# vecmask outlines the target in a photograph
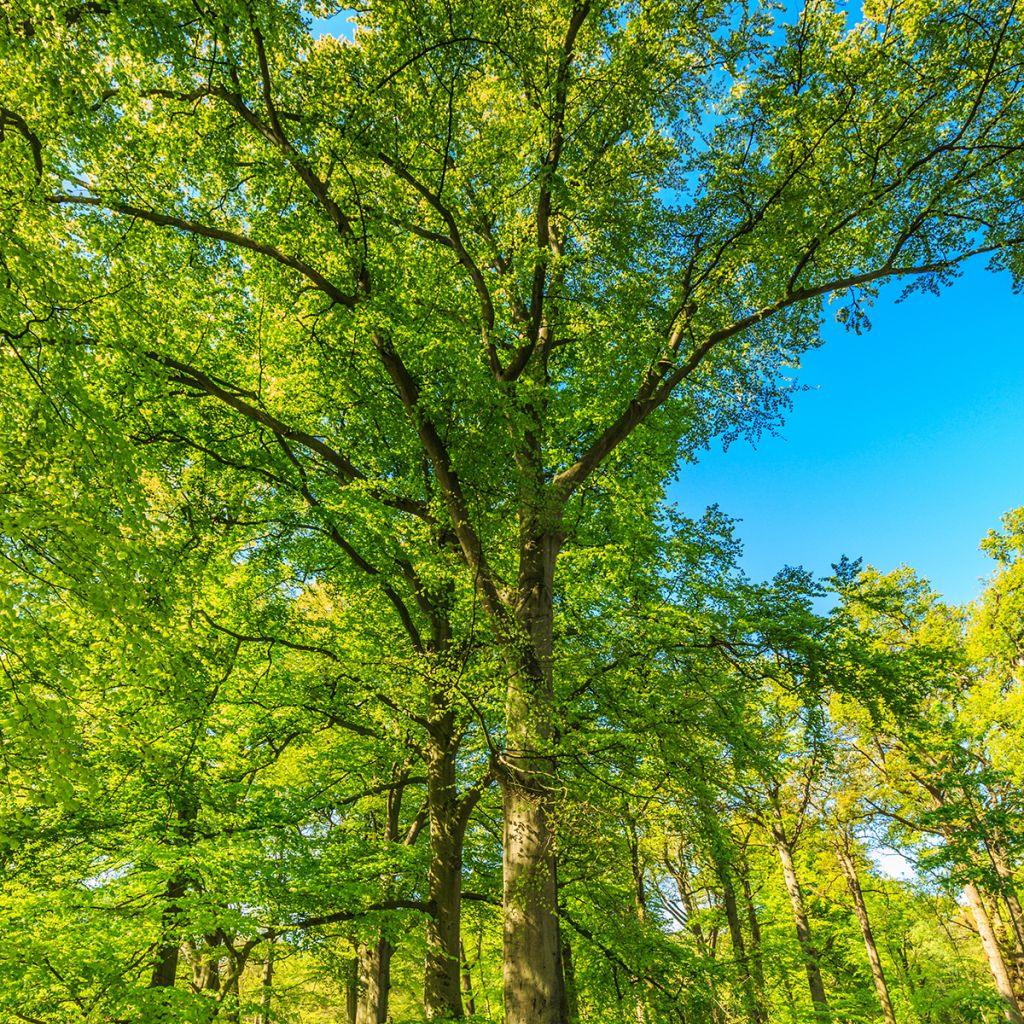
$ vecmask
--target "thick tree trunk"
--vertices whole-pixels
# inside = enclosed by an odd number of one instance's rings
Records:
[[[886,1024],[897,1024],[878,948],[873,935],[866,905],[853,858],[847,844],[847,837],[843,836],[835,845],[836,854],[845,877],[853,901],[855,913],[863,936],[874,985]]]
[[[829,1007],[816,950],[813,944],[810,925],[804,904],[802,893],[792,856],[792,850],[780,823],[772,827],[772,836],[782,866],[785,883],[789,898],[798,939],[804,958],[810,993],[817,1018],[822,1021],[829,1020]]]
[[[503,787],[505,817],[504,836],[504,981],[507,1024],[564,1024],[561,1018],[564,1003],[552,838],[548,825],[548,793],[528,790],[518,784],[505,781]]]
[[[1003,1001],[1004,1016],[1012,1024],[1024,1024],[1024,1019],[1014,993],[1009,974],[988,913],[985,908],[981,895],[975,884],[971,882],[965,886],[965,894],[975,920],[990,970],[998,992]]]
[[[553,695],[551,658],[553,617],[552,588],[555,556],[560,542],[556,536],[531,536],[525,526],[521,542],[518,619],[522,632],[513,643],[507,699],[507,750],[501,776],[504,810],[504,983],[506,1024],[564,1024],[565,999],[558,914],[554,842],[550,826],[555,765],[550,749],[553,714]]]
[[[447,713],[432,723],[434,734],[428,749],[427,768],[430,841],[430,862],[428,872],[428,888],[431,910],[427,923],[427,948],[424,982],[424,1011],[428,1018],[457,1019],[462,1017],[460,936],[463,818],[456,788],[456,771],[452,715]]]
[[[359,995],[355,1020],[356,1024],[386,1024],[388,1013],[388,1000],[390,988],[390,967],[393,948],[382,936],[372,945],[361,945],[359,952]]]

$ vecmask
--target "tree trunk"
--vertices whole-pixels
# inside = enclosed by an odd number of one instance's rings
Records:
[[[678,870],[670,867],[677,889],[677,893],[685,915],[687,928],[693,936],[698,950],[702,957],[707,958],[712,955],[705,935],[698,918],[692,892],[687,874],[688,868],[685,863],[680,863]]]
[[[744,860],[741,869],[741,877],[750,937],[750,960],[758,1004],[761,1010],[761,1020],[767,1020],[766,991],[762,953],[761,931],[749,878],[749,868]]]
[[[186,944],[192,964],[193,979],[192,986],[195,991],[220,992],[220,966],[221,952],[219,940],[216,935],[206,935],[202,945],[190,943]]]
[[[505,817],[504,838],[504,981],[507,1024],[561,1024],[563,1002],[559,928],[555,909],[557,896],[554,880],[554,858],[551,834],[548,827],[547,793],[527,790],[515,783],[503,782]]]
[[[471,1016],[476,1014],[475,1001],[473,993],[473,987],[470,964],[466,955],[464,947],[460,940],[461,968],[462,972],[461,977],[463,1000],[465,1011]]]
[[[390,966],[393,949],[387,940],[381,937],[372,945],[361,945],[359,952],[359,986],[360,990],[355,1019],[356,1024],[386,1024],[388,1013],[388,1000],[390,988]]]
[[[168,879],[164,894],[164,907],[161,917],[160,937],[157,944],[157,954],[149,986],[151,988],[173,987],[176,981],[182,938],[179,920],[181,913],[179,902],[188,891],[189,881],[182,871],[177,871]],[[169,836],[168,845],[175,846],[190,843],[194,836],[194,828],[198,813],[198,801],[186,793],[179,792],[175,799],[175,814],[178,824],[177,829]]]
[[[151,977],[149,988],[171,987],[175,985],[179,960],[181,939],[177,922],[181,912],[178,901],[184,897],[187,889],[187,883],[183,878],[175,876],[168,881],[164,894],[164,909],[161,916],[160,940],[157,947],[157,954]]]
[[[580,1018],[578,992],[571,946],[567,939],[563,939],[561,951],[564,982],[565,1005],[563,1014],[566,1024],[577,1024]]]
[[[998,992],[1003,1001],[1004,1016],[1012,1024],[1024,1024],[1024,1018],[1017,1003],[1008,971],[1005,963],[989,916],[977,887],[972,881],[965,886],[965,894],[975,920],[990,970]]]
[[[897,1024],[881,960],[871,927],[866,905],[853,858],[847,845],[849,837],[843,836],[835,845],[836,854],[852,897],[855,911],[865,944],[873,981],[886,1024]]]
[[[735,888],[733,884],[728,864],[716,861],[716,869],[722,888],[723,900],[733,951],[737,966],[739,984],[748,1017],[755,1024],[762,1024],[765,1019],[764,1010],[758,998],[755,989],[738,908]]]
[[[268,946],[263,968],[261,980],[260,1014],[259,1018],[260,1024],[270,1024],[270,1011],[272,995],[275,943],[271,941]]]
[[[221,1008],[218,1017],[230,1024],[239,1024],[240,1018],[240,1000],[239,977],[242,965],[238,965],[225,986],[222,996]]]
[[[646,923],[648,913],[646,899],[646,892],[644,866],[640,854],[640,843],[635,820],[630,820],[629,825],[629,844],[631,868],[633,876],[635,909],[638,920],[642,926]],[[646,1024],[647,1018],[646,1002],[644,998],[645,986],[639,983],[636,987],[637,996],[635,1012],[637,1024]]]
[[[359,997],[359,975],[360,959],[358,955],[349,960],[346,966],[345,973],[346,1015],[348,1024],[357,1024]]]
[[[810,993],[817,1019],[823,1021],[829,1020],[829,1008],[816,951],[813,944],[809,920],[805,908],[801,889],[792,856],[792,850],[780,823],[772,827],[772,837],[781,862],[786,887],[790,901],[798,940],[804,957]]]
[[[550,748],[553,707],[551,652],[553,619],[552,588],[554,563],[560,540],[555,535],[531,535],[526,526],[522,527],[517,617],[523,634],[514,638],[507,697],[507,749],[501,776],[504,810],[503,864],[505,1024],[564,1024],[565,1000],[557,901],[555,852],[550,824],[555,764]]]
[[[457,1019],[462,1017],[460,934],[463,822],[456,787],[456,771],[452,715],[448,712],[433,722],[434,733],[428,749],[427,778],[430,838],[430,860],[428,872],[428,888],[431,910],[427,920],[427,947],[424,982],[424,1011],[428,1018]]]
[[[994,869],[999,879],[1002,899],[1008,914],[1013,951],[1013,973],[1017,980],[1017,991],[1018,1003],[1024,993],[1024,912],[1021,907],[1011,866],[1004,844],[997,836],[988,841],[989,852]]]

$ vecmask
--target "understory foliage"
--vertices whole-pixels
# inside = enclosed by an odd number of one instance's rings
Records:
[[[799,12],[756,3],[368,0],[353,11],[300,0],[0,0],[0,1021],[44,1024],[485,1020],[512,1024],[1024,1021],[1024,916],[1019,897],[1024,734],[1024,511],[1011,512],[983,544],[996,568],[976,605],[950,608],[909,568],[883,573],[842,558],[826,581],[789,566],[765,583],[745,578],[732,521],[716,507],[686,519],[665,500],[666,483],[710,444],[757,437],[779,425],[826,310],[859,332],[882,285],[937,292],[973,257],[1021,282],[1024,28],[1015,2],[807,2]]]

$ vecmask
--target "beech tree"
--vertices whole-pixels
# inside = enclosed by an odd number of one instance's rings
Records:
[[[649,514],[674,466],[717,435],[753,434],[776,422],[788,399],[787,368],[815,343],[825,301],[839,300],[839,317],[858,328],[878,285],[895,278],[911,289],[937,290],[972,256],[1020,273],[1021,29],[1016,3],[869,3],[854,26],[834,3],[812,0],[788,24],[755,4],[368,2],[357,11],[354,41],[310,37],[308,16],[333,11],[328,4],[116,0],[67,6],[12,0],[0,8],[2,340],[62,416],[113,418],[135,442],[250,474],[271,501],[284,494],[308,515],[292,536],[300,544],[311,521],[374,587],[415,650],[443,657],[452,588],[480,615],[503,662],[504,716],[493,762],[503,797],[505,1015],[510,1024],[553,1024],[567,1019],[556,890],[554,653],[559,557],[613,518]]]

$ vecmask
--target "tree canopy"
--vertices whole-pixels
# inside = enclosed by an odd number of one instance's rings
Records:
[[[948,885],[919,893],[890,884],[903,935],[959,914],[952,886],[963,885],[979,937],[963,989],[948,1012],[974,1020],[992,1006],[1019,1022],[1024,930],[1016,895],[1012,729],[1001,717],[1019,685],[1019,631],[1013,619],[1018,517],[987,542],[1000,567],[974,616],[944,606],[909,572],[887,576],[841,562],[827,584],[793,568],[757,585],[738,570],[732,524],[715,510],[692,522],[666,507],[665,482],[709,443],[772,430],[786,411],[800,355],[815,344],[828,303],[857,331],[881,283],[937,291],[972,257],[1022,277],[1022,29],[1016,3],[865,3],[858,18],[823,0],[792,14],[761,4],[368,2],[353,12],[354,37],[313,36],[310,19],[334,5],[232,0],[58,4],[10,0],[0,6],[0,289],[4,716],[6,936],[0,951],[0,1003],[19,1020],[310,1019],[336,996],[358,1024],[405,1019],[503,1015],[508,1024],[560,1024],[575,1020],[870,1016],[848,921],[805,881],[827,863],[845,879],[878,1006],[894,1017],[864,889],[865,819],[936,865]],[[920,985],[903,944],[904,998],[918,1015],[945,1013],[919,995],[962,955],[962,942],[936,940]]]

